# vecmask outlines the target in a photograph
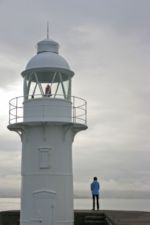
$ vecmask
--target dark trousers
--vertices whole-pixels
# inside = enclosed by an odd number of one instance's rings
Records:
[[[95,199],[96,201],[97,210],[99,210],[99,195],[93,195],[93,210],[95,210]]]

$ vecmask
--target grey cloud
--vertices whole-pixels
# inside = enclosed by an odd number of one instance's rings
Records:
[[[19,80],[20,78],[16,70],[12,71],[14,70],[12,68],[8,68],[7,65],[4,67],[0,67],[1,74],[0,76],[2,80],[1,83],[1,85],[0,85],[2,89],[6,88],[6,87],[8,88],[9,83],[13,83],[12,84],[16,82],[16,80]]]
[[[147,191],[150,183],[149,174],[147,174],[148,165],[148,161],[149,153],[147,152],[136,152],[130,151],[130,159],[128,153],[124,148],[124,152],[116,150],[118,151],[113,150],[111,151],[107,151],[99,150],[99,153],[94,151],[93,156],[91,153],[90,158],[90,160],[86,154],[86,156],[84,160],[84,167],[82,164],[82,159],[81,161],[79,157],[75,162],[76,174],[80,174],[80,178],[79,176],[75,177],[77,181],[82,183],[83,182],[88,186],[89,179],[92,179],[93,176],[98,176],[101,182],[104,192],[106,188],[110,190],[115,188],[119,189],[117,190],[126,189],[128,185],[131,189],[131,185],[138,190],[145,190],[144,186],[147,184]],[[116,184],[115,186],[111,185],[112,180]],[[145,166],[142,165],[143,162],[145,162]],[[141,161],[139,161],[139,158],[141,158]],[[108,185],[103,185],[106,183]],[[145,185],[142,184],[145,182]],[[87,165],[86,163],[87,160]]]
[[[5,134],[0,134],[0,151],[4,153],[4,152],[6,153],[11,152],[11,154],[15,153],[14,154],[20,150],[21,150],[21,146],[20,139],[18,136],[18,134],[14,134],[14,135],[9,131]],[[11,138],[12,137],[14,138]]]
[[[149,17],[150,2],[145,0],[127,1],[112,0],[98,1],[72,1],[66,0],[62,2],[58,1],[53,2],[46,0],[43,4],[40,0],[36,1],[24,1],[17,0],[13,1],[0,1],[0,43],[1,51],[0,55],[4,61],[1,60],[0,67],[1,88],[9,92],[9,88],[15,87],[15,82],[19,80],[21,85],[21,77],[19,73],[23,70],[26,63],[36,52],[35,45],[37,41],[45,38],[46,20],[50,20],[50,36],[57,39],[61,44],[60,53],[66,57],[74,70],[76,74],[73,80],[73,94],[84,98],[88,100],[88,130],[77,135],[74,144],[73,160],[74,162],[74,180],[80,191],[87,187],[93,175],[99,176],[104,189],[113,189],[117,188],[121,191],[125,189],[129,190],[137,186],[144,191],[150,183],[149,176],[149,148],[150,144],[149,139],[150,127],[149,129],[150,114],[149,99],[150,95],[149,86],[150,79],[149,74],[150,45],[149,40]],[[2,155],[2,159],[7,159],[6,165],[1,165],[1,182],[8,186],[8,180],[11,178],[12,185],[15,190],[15,179],[19,184],[19,167],[20,159],[17,155],[21,147],[20,138],[7,131],[6,133],[0,136],[0,148]]]
[[[20,1],[16,0],[9,3],[5,1],[1,3],[1,12],[0,16],[1,20],[1,33],[0,37],[3,42],[8,44],[11,43],[11,48],[13,44],[13,46],[17,46],[25,52],[24,45],[28,43],[35,38],[41,36],[42,31],[44,33],[43,27],[46,22],[45,20],[49,19],[53,31],[59,35],[63,36],[63,33],[69,33],[70,28],[80,24],[84,24],[93,23],[97,24],[98,30],[101,26],[105,26],[108,24],[111,28],[115,27],[124,31],[130,28],[130,32],[135,29],[145,29],[149,27],[149,11],[150,5],[149,1],[136,1],[134,0],[125,2],[116,0],[112,2],[111,0],[89,2],[85,1],[72,1],[66,0],[61,3],[58,0],[52,3],[51,1],[46,0],[44,4],[39,1]],[[9,14],[9,20],[7,17]],[[7,10],[7,14],[5,13]],[[57,19],[59,16],[59,20]]]

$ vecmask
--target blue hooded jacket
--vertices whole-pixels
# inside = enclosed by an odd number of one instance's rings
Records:
[[[98,181],[93,181],[91,184],[91,189],[92,195],[99,195],[100,186]]]

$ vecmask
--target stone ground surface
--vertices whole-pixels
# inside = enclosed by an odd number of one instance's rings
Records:
[[[110,219],[110,222],[112,222],[112,225],[150,225],[150,212],[131,211],[122,211],[104,210],[100,211],[80,210],[76,210],[75,212],[75,216],[78,218],[76,219],[78,222],[79,218],[79,217],[83,217],[84,214],[84,219],[87,215],[90,216],[97,216],[97,217],[101,214],[103,214]],[[83,225],[83,223],[85,220],[83,221],[82,219],[82,223],[80,220],[81,223],[75,223],[75,225]],[[94,223],[92,224],[94,225]]]
[[[107,216],[112,219],[113,222],[117,225],[150,225],[150,212],[146,212],[132,211],[105,211],[106,216]]]
[[[74,214],[75,216],[75,225],[105,225],[108,223],[104,222],[108,217],[109,219],[109,225],[150,225],[150,212],[129,211],[121,211],[105,210],[101,211],[83,210],[75,210]],[[0,212],[0,225],[19,225],[19,217],[20,213],[18,210],[14,211],[16,210],[12,211],[6,211]]]

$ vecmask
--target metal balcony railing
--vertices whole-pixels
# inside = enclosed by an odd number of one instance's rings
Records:
[[[87,125],[87,102],[83,99],[79,97],[71,96],[72,110],[72,123],[77,123],[85,125]],[[17,123],[20,123],[24,121],[23,106],[24,108],[24,96],[20,96],[14,98],[9,101],[9,125]],[[58,94],[56,99],[63,99],[63,96]],[[41,95],[37,95],[33,97],[36,98],[43,98],[43,96]],[[31,102],[31,100],[35,101],[32,98],[32,96],[28,96]],[[53,100],[55,97],[56,96],[51,96],[50,99],[52,98]],[[64,100],[66,100],[65,98]]]

